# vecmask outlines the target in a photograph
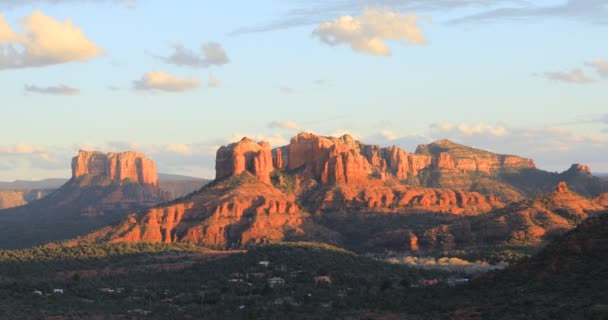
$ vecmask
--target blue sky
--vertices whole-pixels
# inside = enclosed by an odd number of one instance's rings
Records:
[[[242,1],[149,1],[9,0],[0,2],[0,87],[2,91],[0,138],[0,181],[69,176],[69,160],[80,148],[113,151],[132,149],[149,154],[163,172],[212,177],[215,148],[246,136],[270,141],[274,146],[285,144],[299,131],[305,130],[327,135],[349,133],[369,144],[398,145],[413,153],[416,145],[444,138],[493,151],[532,157],[540,168],[561,171],[576,162],[589,164],[594,171],[608,171],[608,41],[608,0],[528,1],[440,0]],[[171,57],[177,44],[190,53],[187,60]],[[19,59],[9,55],[9,49],[16,49]],[[347,29],[356,24],[358,32]]]

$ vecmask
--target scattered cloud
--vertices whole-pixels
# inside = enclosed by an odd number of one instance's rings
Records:
[[[190,146],[183,144],[167,144],[163,149],[164,151],[183,155],[191,155],[193,154],[193,150]]]
[[[199,87],[200,83],[196,78],[185,78],[172,75],[159,71],[153,71],[147,73],[139,80],[133,82],[133,87],[135,90],[150,91],[181,92],[190,91]]]
[[[324,43],[331,46],[335,46],[348,43],[353,51],[375,55],[387,56],[391,56],[391,51],[384,42],[394,40],[401,40],[414,45],[426,44],[426,39],[418,25],[418,19],[415,14],[401,15],[400,13],[387,10],[366,9],[360,16],[343,16],[335,20],[320,24],[318,28],[313,31],[313,35],[317,37]]]
[[[315,79],[314,84],[320,87],[326,87],[330,86],[330,82],[326,80],[318,79],[320,80],[316,80]]]
[[[234,132],[229,138],[225,139],[224,143],[228,143],[228,144],[240,141],[243,137],[247,137],[256,141],[265,141],[269,143],[273,147],[285,146],[285,145],[289,144],[290,140],[281,134],[266,135],[262,134],[245,134]]]
[[[242,34],[272,31],[304,26],[315,25],[325,22],[337,16],[348,15],[353,15],[366,8],[390,8],[395,11],[406,12],[434,12],[439,11],[443,13],[450,10],[466,9],[468,10],[481,8],[485,10],[489,8],[495,8],[504,4],[520,3],[523,1],[517,0],[326,0],[322,1],[292,1],[292,3],[297,3],[297,5],[292,7],[280,17],[270,22],[264,22],[254,25],[242,27],[230,33],[232,35],[238,35]]]
[[[207,68],[213,66],[221,66],[231,62],[221,44],[214,42],[210,42],[202,45],[199,52],[185,48],[183,45],[179,44],[173,46],[174,51],[170,56],[166,57],[160,56],[155,56],[166,63],[181,66],[199,68]]]
[[[534,5],[533,2],[519,2],[520,7],[507,7],[497,8],[452,20],[452,23],[460,23],[486,21],[501,19],[533,19],[541,17],[551,17],[584,21],[594,23],[599,23],[603,24],[608,23],[608,0],[563,0],[560,4],[552,5]]]
[[[606,124],[608,124],[608,114],[605,114],[601,119],[602,122]]]
[[[587,84],[595,82],[595,80],[587,75],[580,69],[572,69],[571,71],[565,72],[547,72],[542,75],[551,80],[569,83],[580,84]]]
[[[208,79],[208,81],[207,86],[210,88],[219,88],[221,85],[221,81],[212,75],[210,75]]]
[[[295,90],[291,87],[283,85],[279,86],[278,87],[279,91],[282,93],[286,94],[290,94],[294,92]]]
[[[362,137],[362,135],[358,133],[345,129],[336,129],[330,133],[329,136],[334,137],[341,137],[345,135],[349,135],[355,139],[356,140],[360,140]]]
[[[599,75],[605,78],[608,78],[608,60],[600,59],[598,59],[594,61],[587,64],[588,66],[592,68],[599,73]]]
[[[463,135],[470,136],[478,134],[498,136],[504,136],[508,134],[508,130],[504,126],[500,125],[491,125],[480,123],[474,125],[470,125],[465,123],[457,124],[445,123],[433,124],[431,126],[432,132],[440,133],[452,133],[456,132]]]
[[[80,94],[80,89],[74,88],[61,84],[56,86],[42,87],[37,86],[33,85],[25,85],[24,88],[25,92],[32,93],[42,94],[59,95],[76,95]]]
[[[268,126],[269,128],[274,129],[283,129],[285,130],[298,132],[303,130],[302,126],[293,121],[272,121]]]
[[[73,25],[70,19],[61,22],[45,15],[41,11],[36,11],[32,15],[21,20],[21,24],[25,34],[19,34],[12,30],[4,18],[0,15],[0,69],[12,69],[34,67],[40,67],[71,62],[83,62],[102,54],[102,50],[89,40],[81,29]]]
[[[64,4],[74,4],[113,3],[124,5],[128,7],[133,7],[137,4],[137,0],[3,0],[0,4],[0,9],[14,9],[19,7],[28,6],[36,6],[42,4],[51,4],[55,5]]]

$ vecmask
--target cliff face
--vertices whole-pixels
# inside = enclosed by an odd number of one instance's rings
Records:
[[[154,162],[143,155],[135,152],[111,153],[106,154],[99,152],[94,152],[80,151],[77,157],[73,158],[72,163],[72,178],[74,179],[85,176],[102,177],[115,181],[123,181],[128,179],[134,182],[155,186],[158,186],[158,174]]]
[[[142,213],[131,215],[116,226],[104,229],[87,237],[82,241],[137,242],[186,242],[221,248],[232,248],[252,244],[260,244],[284,240],[287,233],[294,234],[301,233],[302,218],[294,197],[285,194],[246,172],[238,176],[234,176],[204,188],[203,191],[178,203],[154,208]]]
[[[310,201],[318,205],[314,208],[324,211],[349,211],[353,210],[367,212],[399,212],[418,213],[422,212],[433,213],[465,214],[472,215],[487,212],[493,209],[503,207],[504,203],[495,197],[482,195],[476,192],[465,192],[457,190],[428,188],[415,188],[397,185],[372,184],[374,185],[343,185],[338,188],[322,189],[312,195]]]
[[[514,156],[497,154],[457,144],[448,140],[441,140],[430,144],[417,146],[416,154],[432,156],[433,160],[433,167],[439,169],[458,170],[462,172],[478,172],[488,174],[493,174],[500,171],[504,171],[535,168],[534,162],[530,159]]]
[[[258,143],[248,138],[244,138],[240,141],[227,146],[223,146],[217,151],[216,164],[216,180],[218,180],[235,175],[239,175],[246,171],[250,173],[264,183],[270,184],[270,173],[274,170],[273,161],[270,145],[266,142],[262,142]]]
[[[304,179],[313,179],[326,185],[331,184],[366,184],[371,179],[389,180],[393,177],[399,180],[407,179],[409,174],[415,175],[431,163],[431,158],[427,156],[409,154],[397,147],[382,148],[378,146],[366,145],[354,140],[349,134],[338,138],[317,136],[309,133],[301,133],[292,139],[288,147],[288,154],[287,170],[302,170]]]
[[[25,205],[31,202],[41,199],[45,196],[49,194],[53,190],[28,190],[24,191],[20,190],[0,190],[0,210],[5,209],[21,206]]]

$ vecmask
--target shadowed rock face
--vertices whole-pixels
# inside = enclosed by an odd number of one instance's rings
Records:
[[[106,154],[99,152],[80,151],[77,157],[73,158],[72,163],[72,178],[74,179],[85,176],[89,176],[104,177],[114,181],[119,181],[130,180],[134,182],[156,186],[158,185],[158,174],[154,162],[143,155],[136,152],[110,153]]]
[[[608,211],[607,203],[603,201],[607,194],[592,199],[583,197],[569,190],[567,183],[561,182],[555,187],[555,191],[538,199],[513,203],[503,208],[486,214],[473,217],[431,229],[419,235],[421,246],[427,248],[447,250],[475,245],[506,245],[533,246],[540,245],[553,238],[560,235],[573,228],[579,223],[592,215]]]
[[[54,190],[0,190],[0,209],[6,209],[21,206],[40,199],[52,192]]]
[[[266,142],[262,142],[258,143],[248,138],[243,138],[241,141],[227,146],[223,146],[217,151],[216,164],[216,180],[218,180],[235,175],[239,175],[246,171],[250,173],[264,183],[271,184],[270,173],[274,170],[273,163],[273,158],[271,152],[270,145]]]
[[[86,234],[99,228],[117,222],[129,213],[150,207],[168,200],[168,194],[157,187],[158,177],[154,163],[143,155],[135,152],[115,153],[87,152],[81,151],[72,161],[72,179],[45,197],[22,206],[5,210],[0,213],[0,248],[19,248],[67,239]]]

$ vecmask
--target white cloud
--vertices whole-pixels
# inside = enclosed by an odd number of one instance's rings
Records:
[[[595,61],[588,63],[588,66],[592,67],[594,69],[603,77],[608,78],[608,60],[600,59],[595,60]]]
[[[451,133],[451,134],[455,133],[460,135],[469,136],[479,134],[498,136],[504,136],[508,134],[508,129],[501,125],[490,125],[482,123],[471,125],[464,123],[459,124],[455,124],[443,122],[438,124],[432,124],[431,127],[432,131],[438,134]]]
[[[284,146],[289,144],[290,140],[287,138],[280,134],[269,135],[259,134],[244,134],[236,132],[224,141],[227,143],[232,143],[240,141],[243,137],[247,137],[256,141],[265,141],[269,143],[272,148]]]
[[[80,28],[74,26],[71,20],[66,20],[62,22],[55,20],[51,17],[45,15],[39,11],[35,11],[32,15],[21,20],[25,34],[15,33],[1,16],[0,19],[0,69],[9,69],[33,67],[38,67],[71,62],[83,62],[102,54],[102,50],[89,40]]]
[[[10,26],[6,21],[3,15],[0,15],[0,44],[4,43],[5,42],[10,42],[14,40],[16,36]]]
[[[300,125],[293,121],[287,121],[274,121],[269,124],[268,127],[274,129],[278,128],[279,129],[283,129],[291,131],[302,131],[303,129]]]
[[[163,149],[164,151],[183,155],[192,155],[193,151],[191,147],[187,145],[183,144],[167,144]]]
[[[386,10],[365,9],[361,16],[343,16],[333,21],[325,22],[320,25],[313,33],[313,35],[319,37],[323,43],[333,46],[344,44],[349,44],[354,51],[369,54],[387,56],[391,56],[391,51],[384,42],[392,40],[402,40],[414,45],[426,44],[426,39],[418,25],[418,19],[415,14],[403,15],[399,13]]]
[[[183,45],[179,44],[173,46],[174,51],[170,56],[166,57],[159,56],[158,58],[167,63],[182,66],[202,68],[207,68],[211,66],[221,66],[230,62],[230,60],[221,44],[214,42],[210,42],[202,45],[199,53],[184,47]]]
[[[571,71],[565,72],[547,72],[543,74],[546,78],[557,81],[569,83],[582,84],[586,84],[591,83],[595,81],[594,79],[588,76],[580,69],[572,69]]]
[[[141,80],[134,81],[133,84],[134,89],[138,90],[153,91],[179,92],[190,91],[199,87],[200,83],[196,78],[185,78],[172,75],[159,71],[153,71],[145,74]]]
[[[210,88],[219,88],[221,85],[221,81],[212,75],[210,75],[208,79],[208,81],[207,86]]]
[[[4,8],[8,9],[12,9],[24,6],[34,6],[42,4],[51,4],[55,5],[64,4],[69,4],[92,3],[103,3],[107,2],[111,3],[115,3],[129,7],[134,7],[137,1],[138,0],[2,0],[0,3],[0,9]]]
[[[282,93],[286,94],[290,94],[294,92],[294,89],[291,87],[283,85],[279,86],[278,87],[279,91]]]
[[[334,137],[341,137],[345,135],[349,135],[355,139],[356,140],[360,140],[362,136],[359,134],[346,129],[337,129],[333,131],[329,136]]]
[[[80,94],[80,90],[75,88],[70,87],[62,84],[56,86],[42,87],[37,86],[33,85],[25,85],[24,90],[29,93],[45,94],[58,95],[76,95]]]

